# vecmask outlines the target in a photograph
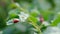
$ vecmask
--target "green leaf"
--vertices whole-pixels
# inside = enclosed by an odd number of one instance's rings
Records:
[[[29,22],[30,20],[36,23],[37,22],[37,18],[31,15],[28,19],[30,19]]]
[[[41,12],[41,13],[45,21],[48,21],[51,14],[52,15],[55,13],[52,11],[45,11]]]
[[[15,3],[11,3],[8,7],[9,10],[14,9],[18,8],[17,7]]]
[[[60,14],[57,14],[57,16],[54,21],[53,21],[51,25],[53,26],[57,26],[57,25],[60,21]]]
[[[38,13],[36,12],[32,12],[29,14],[35,17],[39,16],[38,15]]]
[[[12,9],[9,13],[9,19],[16,18],[20,17],[17,15],[21,12],[19,10],[15,9],[13,11]]]

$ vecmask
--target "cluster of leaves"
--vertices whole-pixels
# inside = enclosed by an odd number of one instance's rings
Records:
[[[0,28],[4,28],[4,30],[3,30],[3,34],[34,34],[34,33],[37,33],[37,34],[42,34],[45,29],[50,26],[57,26],[58,23],[60,22],[60,14],[56,8],[56,7],[59,7],[57,6],[58,4],[56,4],[58,2],[54,1],[54,2],[52,0],[49,0],[47,1],[47,0],[13,0],[11,4],[11,1],[8,1],[6,0],[6,3],[9,3],[7,4],[8,6],[5,6],[5,7],[2,6],[2,7],[0,6],[1,8],[0,8],[0,23],[1,25],[0,25]],[[21,19],[20,16],[19,16],[21,12],[28,13],[29,14],[29,17],[25,20],[25,22],[21,22],[20,18]],[[14,24],[11,25],[8,25],[6,26],[6,22],[10,23],[8,21],[12,19],[15,19],[15,18],[19,19],[19,21],[14,20],[14,22],[12,22],[13,20],[12,21],[10,21],[11,23],[14,23]],[[49,23],[49,25],[45,26],[45,24],[43,24],[45,21]],[[41,18],[40,18],[42,14],[43,21],[40,21]],[[15,22],[18,22],[18,23],[15,23]],[[55,4],[54,2],[56,2]],[[47,4],[48,2],[49,4]],[[6,26],[6,28],[4,28]],[[7,33],[7,31],[9,32]],[[3,16],[3,15],[5,15]],[[9,15],[7,16],[7,15]],[[7,18],[7,17],[9,17]],[[2,24],[4,24],[2,25]],[[36,29],[34,30],[34,29]],[[58,1],[58,0],[57,0]],[[2,1],[1,2],[2,2]],[[13,2],[14,1],[14,2]],[[38,19],[37,18],[38,18]],[[23,19],[24,20],[24,19]],[[25,32],[26,31],[26,32]]]

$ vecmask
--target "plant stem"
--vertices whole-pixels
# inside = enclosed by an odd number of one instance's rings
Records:
[[[39,34],[42,34],[40,27],[34,22],[29,18],[30,22],[31,21],[33,26],[37,29]]]

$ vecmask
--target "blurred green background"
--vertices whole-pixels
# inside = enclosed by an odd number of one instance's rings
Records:
[[[35,18],[38,14],[37,12],[39,12],[39,14],[43,15],[43,17],[45,21],[48,21],[51,24],[51,26],[56,26],[60,22],[60,0],[0,0],[0,30],[4,29],[7,25],[6,25],[6,22],[9,20],[13,18],[18,18],[17,14],[19,14],[20,11],[26,11],[26,12],[28,11],[28,12],[30,12],[30,13],[34,18],[31,18],[33,22],[36,22],[37,21]],[[14,10],[12,13],[11,10]],[[16,10],[14,10],[15,8]],[[53,22],[51,22],[53,20]],[[17,3],[19,3],[17,4]],[[22,9],[22,8],[24,8]],[[33,12],[31,13],[31,12]],[[19,4],[19,5],[18,4]],[[24,9],[24,10],[23,10]],[[14,12],[15,11],[15,12]],[[10,13],[11,12],[11,13]]]

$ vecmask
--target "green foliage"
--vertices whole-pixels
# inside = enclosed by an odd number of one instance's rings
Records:
[[[60,14],[57,14],[58,12],[60,12],[60,10],[58,11],[58,8],[60,7],[60,5],[58,4],[58,2],[55,2],[53,0],[5,0],[4,1],[2,0],[0,1],[0,30],[3,29],[5,27],[7,28],[4,30],[4,34],[34,34],[34,32],[38,32],[38,34],[42,34],[43,31],[47,28],[47,26],[44,26],[43,22],[46,21],[50,23],[50,25],[48,25],[48,26],[57,26],[59,22],[60,23]],[[19,21],[22,21],[20,20],[21,19],[20,16],[17,16],[20,15],[20,12],[24,12],[29,14],[29,17],[27,16],[28,17],[25,22],[22,22],[23,24],[21,24],[21,22],[18,23],[18,24],[14,24],[9,26],[7,25],[8,27],[6,27],[6,22],[9,21],[10,19],[18,18],[19,19]],[[42,15],[44,20],[45,20],[41,23],[40,21],[38,21],[37,17],[42,17],[38,15]],[[25,28],[28,28],[26,29],[26,32],[21,32],[21,30],[24,30]],[[22,18],[25,18],[23,16],[27,17],[25,15],[22,14],[23,15]],[[8,20],[7,20],[7,17],[8,17]],[[53,20],[53,22],[51,22]],[[37,30],[37,31],[34,31]],[[38,22],[40,22],[38,23]],[[19,29],[21,29],[19,30]],[[34,29],[36,29],[34,30]],[[55,0],[56,1],[56,0]],[[19,4],[19,5],[18,5]],[[58,6],[59,5],[59,6]],[[57,11],[57,12],[56,12]],[[40,19],[40,18],[39,18]],[[20,23],[20,24],[19,24]],[[8,33],[7,33],[8,32]]]
[[[54,15],[54,12],[52,11],[43,11],[42,10],[41,15],[43,15],[45,21],[48,21],[50,16],[50,18],[52,17],[50,15]],[[52,18],[52,19],[53,19],[54,18]]]
[[[18,18],[19,18],[18,13],[19,15],[20,11],[19,9],[14,9],[10,11],[9,14],[9,19]]]
[[[8,15],[7,10],[6,12],[2,6],[0,6],[0,29],[4,28],[6,25],[6,19]]]
[[[58,24],[59,22],[60,24],[60,14],[57,14],[57,18],[56,16],[55,21],[54,19],[51,25],[53,26],[57,26]]]

